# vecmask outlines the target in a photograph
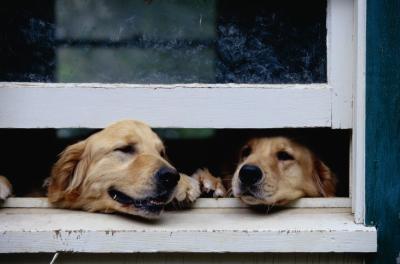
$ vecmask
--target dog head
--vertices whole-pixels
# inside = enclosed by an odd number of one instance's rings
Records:
[[[164,147],[162,142],[149,126],[137,121],[128,120],[115,123],[84,140],[68,147],[62,152],[59,159],[53,167],[48,188],[48,195],[49,201],[60,207],[103,212],[119,212],[151,218],[159,216],[165,204],[172,200],[175,189],[180,177],[177,171],[164,158]]]
[[[241,152],[241,160],[234,174],[232,181],[232,188],[234,196],[239,197],[246,203],[250,204],[283,205],[289,202],[304,196],[312,197],[316,197],[320,196],[327,197],[335,195],[336,178],[327,166],[321,161],[307,148],[287,138],[281,137],[273,137],[271,138],[259,138],[249,141],[243,148]]]

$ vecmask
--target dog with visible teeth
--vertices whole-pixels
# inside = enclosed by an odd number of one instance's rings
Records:
[[[173,200],[192,202],[200,196],[199,184],[197,180],[186,175],[178,173],[175,168],[164,158],[165,149],[162,142],[149,126],[139,121],[127,120],[115,123],[96,133],[85,140],[68,147],[62,152],[60,158],[55,164],[48,182],[48,200],[57,207],[86,210],[86,211],[110,213],[115,212],[141,216],[147,218],[155,218],[159,216],[165,205]]]
[[[239,164],[230,180],[230,185],[221,190],[222,182],[220,178],[216,178],[206,170],[200,170],[196,172],[195,177],[202,180],[202,186],[204,186],[204,181],[206,181],[211,190],[216,190],[220,193],[226,189],[231,189],[234,196],[239,198],[244,202],[250,205],[256,205],[260,204],[269,205],[283,205],[302,197],[330,197],[335,196],[336,184],[336,178],[329,168],[306,147],[295,142],[285,137],[263,137],[250,140],[242,149],[239,160]],[[226,196],[226,191],[224,194],[218,196]]]

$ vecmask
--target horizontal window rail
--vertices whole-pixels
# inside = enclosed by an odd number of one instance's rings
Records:
[[[154,127],[215,128],[271,128],[294,127],[330,127],[332,122],[331,103],[331,90],[327,84],[287,85],[227,84],[188,84],[166,85],[110,84],[88,83],[82,84],[64,83],[0,83],[0,128],[57,128],[76,127],[99,128],[121,119],[136,119],[144,121]]]

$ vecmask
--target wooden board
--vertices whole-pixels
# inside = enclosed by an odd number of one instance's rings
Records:
[[[302,198],[295,201],[284,206],[290,208],[351,208],[351,202],[350,198],[342,197],[336,197],[334,198]],[[195,208],[247,208],[248,206],[242,202],[237,198],[200,198],[190,207]],[[52,208],[52,206],[45,197],[38,198],[20,197],[10,197],[4,203],[0,203],[0,207],[7,208]]]
[[[351,148],[351,158],[352,162],[350,172],[350,194],[352,197],[352,206],[356,223],[365,223],[365,117],[365,78],[366,42],[366,0],[356,0],[355,5],[356,13],[355,17],[356,29],[355,37],[356,42],[355,46],[356,54],[355,85],[353,105],[353,128]]]
[[[354,31],[357,27],[351,26],[355,23],[354,16],[354,1],[344,0],[329,0],[327,10],[327,37],[328,83],[332,89],[332,128],[352,128],[353,95],[354,75],[355,70]]]
[[[20,208],[12,209],[2,208],[0,212],[0,253],[23,252],[96,252],[100,253],[155,252],[376,252],[376,232],[375,228],[354,223],[350,208],[310,209],[303,208],[295,209],[286,209],[268,214],[264,212],[258,213],[246,208],[202,209],[167,211],[159,221],[144,221],[137,218],[117,215],[88,213],[79,211],[55,209],[34,209]]]
[[[18,83],[0,83],[0,128],[54,128],[77,127],[101,128],[120,119],[137,119],[143,121],[154,127],[215,128],[269,128],[292,127],[331,127],[331,91],[326,84],[294,85],[218,84],[158,85],[109,84]]]

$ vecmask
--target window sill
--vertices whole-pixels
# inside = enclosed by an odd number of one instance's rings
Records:
[[[145,221],[137,218],[118,215],[97,214],[78,211],[47,208],[42,204],[41,208],[1,208],[0,213],[0,253],[37,252],[92,252],[103,253],[116,252],[271,252],[377,252],[377,234],[375,228],[353,223],[354,219],[350,208],[289,208],[268,214],[257,213],[248,208],[229,206],[218,208],[211,206],[197,207],[187,210],[165,212],[159,221]],[[222,203],[237,203],[236,199],[222,199]],[[202,199],[203,203],[219,203],[213,199]],[[9,203],[15,202],[24,198],[12,198]]]

